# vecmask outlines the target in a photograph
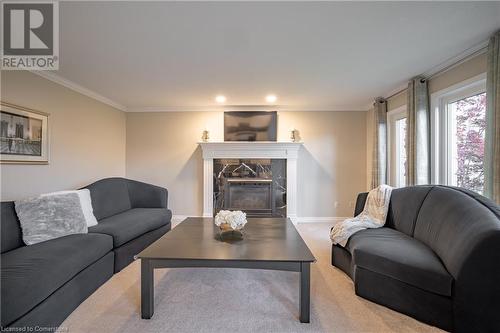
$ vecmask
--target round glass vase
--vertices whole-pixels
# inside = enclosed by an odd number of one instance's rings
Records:
[[[229,225],[231,224],[224,223],[226,224],[221,224],[219,227],[219,236],[221,240],[239,240],[243,239],[244,233],[243,234],[243,229],[234,229]]]

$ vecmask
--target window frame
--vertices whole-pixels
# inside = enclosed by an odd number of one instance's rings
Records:
[[[486,92],[486,73],[481,74],[431,94],[430,124],[431,136],[431,182],[435,184],[452,185],[452,172],[450,172],[450,168],[453,163],[450,151],[454,148],[451,147],[450,134],[453,130],[451,127],[452,117],[452,113],[448,109],[448,105],[460,100],[479,94]]]
[[[400,158],[399,153],[397,138],[398,138],[398,131],[396,125],[398,121],[407,118],[407,107],[408,106],[404,105],[387,112],[387,124],[388,122],[387,131],[387,159],[388,157],[387,166],[387,172],[389,185],[396,187],[402,187],[406,186],[406,181],[403,185],[401,182],[399,169],[398,164]]]

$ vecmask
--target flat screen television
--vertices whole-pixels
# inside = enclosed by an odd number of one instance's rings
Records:
[[[277,141],[277,111],[248,111],[246,112],[232,111],[230,112],[224,112],[224,141]]]

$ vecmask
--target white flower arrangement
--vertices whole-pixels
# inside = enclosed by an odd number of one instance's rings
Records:
[[[243,211],[237,211],[221,210],[215,217],[214,221],[215,225],[222,229],[226,229],[230,226],[234,230],[240,230],[244,227],[247,222],[246,215]]]

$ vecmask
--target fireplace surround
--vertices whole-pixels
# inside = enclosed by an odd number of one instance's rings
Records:
[[[234,160],[239,162],[249,160],[283,160],[284,174],[286,178],[283,183],[286,193],[283,197],[285,209],[279,213],[295,222],[297,215],[297,166],[298,152],[303,143],[299,142],[203,142],[199,144],[202,150],[203,160],[203,217],[213,217],[219,207],[215,207],[218,201],[217,194],[214,190],[215,176],[214,160]],[[243,200],[250,201],[260,209],[268,209],[265,215],[270,216],[269,209],[272,215],[273,195],[272,186],[269,186],[269,178],[255,175],[249,176],[253,172],[249,172],[248,177],[230,177],[229,187],[233,187],[232,192],[224,193],[225,200],[232,200],[231,195],[238,197],[243,186],[248,186],[244,191],[252,190],[256,196],[242,196],[230,202],[237,207],[226,207],[237,209]],[[250,215],[260,215],[254,213],[263,213],[262,211],[256,212],[251,210]],[[265,200],[271,207],[263,205]]]

